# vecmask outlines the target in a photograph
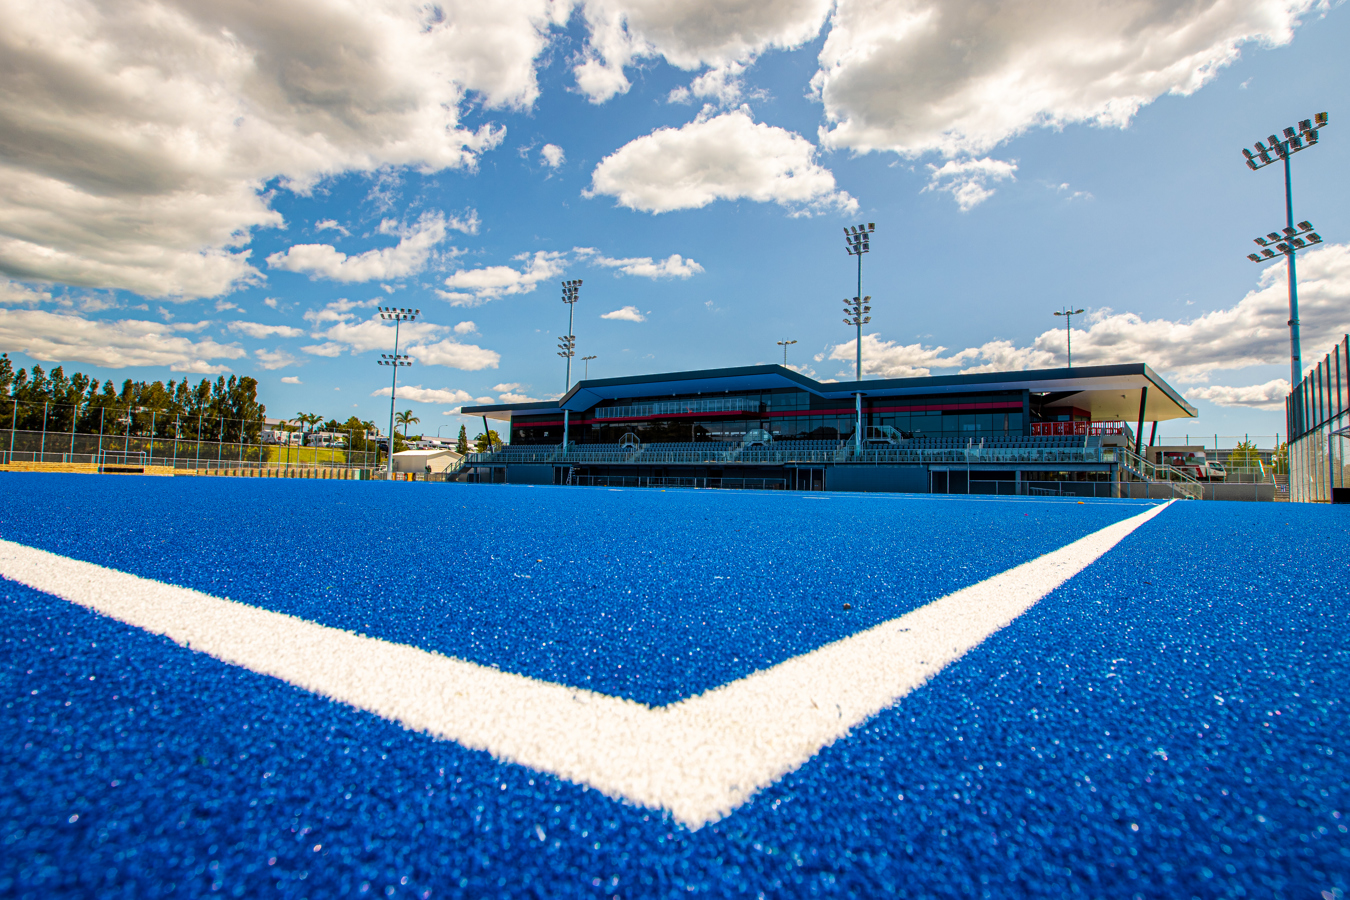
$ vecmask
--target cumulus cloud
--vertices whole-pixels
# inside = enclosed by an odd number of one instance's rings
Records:
[[[601,315],[601,319],[618,320],[636,322],[640,322],[645,321],[645,317],[642,315],[637,307],[629,305],[621,308]]]
[[[408,353],[418,362],[425,364],[438,365],[469,371],[476,371],[488,368],[497,368],[500,361],[500,354],[495,351],[470,344],[463,344],[451,339],[446,339],[437,342],[413,346],[408,349]]]
[[[545,144],[541,150],[541,157],[544,163],[550,168],[555,170],[559,168],[565,160],[564,150],[559,145],[551,144]]]
[[[437,404],[451,404],[460,405],[471,402],[485,404],[490,404],[494,402],[492,397],[475,397],[467,392],[459,389],[427,389],[420,386],[399,386],[398,397],[414,402]],[[379,397],[390,397],[392,392],[387,386],[374,392],[370,396]]]
[[[623,70],[644,58],[661,57],[674,66],[691,72],[706,66],[724,70],[734,63],[747,63],[770,48],[796,48],[816,37],[831,6],[830,0],[696,0],[674,4],[662,0],[589,0],[583,9],[590,37],[574,72],[579,88],[596,104],[629,90],[630,84]]]
[[[539,282],[553,278],[563,273],[566,268],[565,254],[551,251],[538,251],[532,254],[520,254],[513,258],[524,265],[519,269],[508,266],[492,266],[458,271],[443,280],[449,291],[437,290],[437,294],[455,306],[473,306],[508,295],[531,293]]]
[[[285,376],[281,378],[281,383],[299,385],[304,383],[296,376]]]
[[[504,4],[456,3],[448,16],[440,6],[393,2],[306,6],[146,0],[133,4],[63,3],[25,4],[9,10],[0,37],[0,130],[6,137],[0,172],[0,272],[15,278],[130,291],[174,300],[218,296],[261,279],[246,249],[254,229],[283,225],[268,186],[303,194],[325,177],[412,165],[424,171],[472,168],[479,154],[499,144],[505,131],[489,123],[470,130],[459,118],[469,96],[486,108],[528,108],[537,96],[536,61],[549,42],[549,26],[565,19],[570,5],[540,0]]]
[[[655,213],[703,207],[719,199],[773,202],[798,210],[817,208],[857,209],[857,201],[838,189],[832,172],[816,163],[816,147],[796,133],[753,121],[748,111],[741,109],[711,117],[703,115],[679,128],[662,128],[628,143],[596,165],[587,196],[606,195],[615,197],[620,206]]]
[[[299,337],[305,334],[304,329],[280,325],[268,325],[244,321],[232,321],[228,325],[229,330],[245,334],[256,339],[263,339],[274,335],[287,338]]]
[[[956,200],[961,211],[966,212],[988,199],[995,192],[988,184],[1014,178],[1017,167],[1015,163],[987,158],[982,159],[948,160],[941,167],[929,164],[930,179],[924,191],[938,191],[950,193]]]
[[[861,151],[889,150],[911,156],[933,151],[950,157],[981,154],[1029,128],[1086,122],[1105,127],[1124,127],[1141,107],[1164,94],[1192,94],[1238,57],[1243,44],[1277,45],[1289,42],[1302,14],[1327,5],[1321,0],[1211,1],[1179,4],[1168,0],[1053,0],[1032,4],[1001,4],[975,0],[839,0],[812,84],[823,104],[828,124],[820,130],[823,146]]]
[[[176,372],[211,374],[228,371],[229,367],[213,360],[234,360],[245,356],[246,351],[237,344],[221,344],[212,340],[194,341],[182,335],[183,329],[164,323],[140,320],[91,320],[77,315],[31,310],[0,310],[0,350],[21,352],[39,360],[54,362],[82,362],[106,368],[122,368],[134,366],[167,366]]]
[[[1290,391],[1290,385],[1287,379],[1279,378],[1262,384],[1236,387],[1219,385],[1196,388],[1186,391],[1187,398],[1194,400],[1205,400],[1221,406],[1266,409],[1284,409],[1285,399]]]
[[[506,404],[539,402],[540,398],[536,398],[522,393],[512,392],[503,392],[498,396],[499,402]]]
[[[334,230],[346,237],[350,237],[350,231],[335,220],[333,219],[324,219],[316,222],[314,227],[316,231]]]
[[[1187,320],[1151,318],[1099,308],[1084,316],[1090,325],[1073,329],[1073,357],[1076,365],[1144,362],[1178,382],[1199,383],[1209,381],[1215,373],[1268,364],[1287,364],[1289,335],[1286,266],[1275,264],[1263,270],[1255,287],[1234,305]],[[949,353],[946,348],[884,341],[876,335],[864,335],[864,374],[898,377],[929,374],[930,369],[959,367],[962,372],[991,372],[1064,366],[1066,339],[1064,329],[1050,327],[1025,347],[1003,339]],[[1299,268],[1300,316],[1305,367],[1313,365],[1350,327],[1350,244],[1332,244],[1301,254]],[[1258,405],[1271,402],[1278,382],[1274,380],[1256,388],[1202,387],[1191,393],[1196,397],[1228,405]],[[830,347],[829,359],[853,361],[855,341]]]
[[[470,320],[457,323],[453,328],[454,334],[461,335],[476,333],[477,327],[473,321]]]
[[[692,259],[686,259],[679,254],[673,254],[665,259],[654,261],[652,257],[609,258],[591,248],[576,248],[574,252],[586,260],[592,265],[615,269],[624,274],[654,279],[667,278],[687,278],[704,271],[703,267]]]
[[[378,230],[380,234],[396,236],[400,239],[395,246],[369,250],[351,257],[328,244],[296,244],[284,251],[270,254],[266,260],[271,267],[347,283],[401,278],[421,272],[428,264],[436,247],[446,239],[448,225],[443,213],[425,212],[415,224],[403,225],[392,219],[382,221]]]
[[[49,291],[36,289],[20,283],[6,279],[0,279],[0,304],[33,305],[51,300],[52,296]]]
[[[333,358],[348,352],[354,354],[378,350],[392,351],[395,326],[377,317],[359,318],[353,310],[373,305],[344,300],[330,302],[322,311],[306,311],[305,318],[317,327],[310,335],[323,343],[301,346],[301,351],[310,355]],[[498,367],[500,353],[474,345],[461,343],[449,336],[454,330],[447,326],[420,321],[403,322],[399,327],[400,353],[406,353],[419,363],[444,366],[472,371]]]
[[[271,370],[303,364],[303,361],[282,348],[278,348],[274,350],[258,349],[254,353],[260,367],[266,370]]]

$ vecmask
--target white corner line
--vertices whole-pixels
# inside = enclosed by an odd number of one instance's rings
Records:
[[[0,576],[61,598],[215,658],[282,681],[427,734],[595,789],[613,798],[668,812],[691,830],[725,817],[761,790],[809,761],[816,753],[916,689],[1008,624],[1171,504],[1167,502],[901,616],[665,708],[547,682],[293,617],[0,540]]]

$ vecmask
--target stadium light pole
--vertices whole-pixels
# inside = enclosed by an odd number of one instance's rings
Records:
[[[588,379],[588,369],[589,361],[596,359],[597,355],[583,356],[582,360],[584,364],[584,379]]]
[[[1328,114],[1320,111],[1312,119],[1300,121],[1297,129],[1290,127],[1283,129],[1283,137],[1272,134],[1267,139],[1269,147],[1257,140],[1254,145],[1255,151],[1243,148],[1246,165],[1254,172],[1279,160],[1283,162],[1285,180],[1286,224],[1283,235],[1273,232],[1267,236],[1267,240],[1284,241],[1286,249],[1275,248],[1287,258],[1290,316],[1289,320],[1291,353],[1291,389],[1301,381],[1301,347],[1297,297],[1295,249],[1306,244],[1295,245],[1291,240],[1301,233],[1295,228],[1292,205],[1291,167],[1290,159],[1293,154],[1316,144],[1319,139],[1319,129],[1328,125]],[[1259,263],[1276,257],[1275,252],[1265,253],[1266,242],[1258,237],[1257,242],[1264,248],[1261,254],[1249,254],[1248,258]],[[1303,231],[1311,231],[1311,225]]]
[[[864,296],[862,292],[862,256],[870,250],[870,238],[875,229],[875,223],[850,227],[844,227],[847,253],[857,258],[857,292],[852,301],[845,300],[845,323],[856,326],[856,344],[855,379],[861,384],[861,326],[870,322],[870,316],[866,315],[870,310],[870,296]],[[862,435],[862,409],[861,405],[862,391],[856,391],[855,396],[856,425],[855,430],[855,448],[860,451]]]
[[[1066,330],[1067,368],[1071,368],[1071,322],[1072,316],[1084,313],[1082,308],[1070,311],[1067,307],[1060,311],[1053,312],[1055,316],[1062,316],[1066,317]]]
[[[579,289],[583,282],[579,279],[562,282],[563,292],[562,301],[569,306],[569,324],[567,334],[559,338],[559,356],[566,359],[566,373],[565,394],[570,388],[570,369],[571,361],[575,354],[575,337],[573,333],[574,311],[575,305],[579,297]],[[569,442],[569,411],[564,407],[564,437],[563,444],[564,450]]]
[[[413,365],[408,355],[399,355],[398,350],[400,325],[402,321],[415,321],[420,314],[420,309],[390,308],[380,307],[379,312],[382,320],[395,322],[394,354],[384,354],[377,364],[390,366],[392,370],[390,423],[389,430],[389,442],[387,458],[387,475],[391,480],[394,470],[393,462],[394,448],[394,423],[396,399],[397,371],[399,367]]]
[[[784,361],[783,366],[787,367],[787,350],[788,346],[795,344],[798,340],[784,340],[777,341],[777,345],[784,347],[783,348]]]

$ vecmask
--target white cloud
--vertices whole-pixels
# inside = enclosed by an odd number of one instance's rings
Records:
[[[550,168],[555,170],[559,168],[565,160],[564,150],[559,145],[551,144],[545,144],[541,150],[541,157],[544,163]]]
[[[236,304],[225,300],[217,300],[215,304],[215,310],[218,312],[233,311],[231,310],[240,311],[243,309]]]
[[[519,383],[500,383],[489,389],[492,391],[498,393],[517,391],[523,386]]]
[[[645,321],[645,317],[642,315],[637,307],[629,305],[621,308],[601,315],[601,319],[618,320],[636,322],[640,322]]]
[[[755,121],[744,108],[709,118],[703,115],[679,128],[662,128],[630,142],[602,160],[594,170],[588,196],[613,195],[622,207],[657,213],[681,209],[701,208],[719,199],[773,202],[796,209],[819,208],[857,209],[857,203],[845,192],[837,190],[833,174],[815,162],[816,148],[800,135]]]
[[[706,66],[723,69],[732,63],[747,63],[770,48],[795,48],[817,36],[831,5],[830,0],[778,0],[772,3],[759,0],[693,0],[676,4],[660,0],[589,0],[583,9],[591,36],[574,73],[579,87],[592,102],[601,103],[631,87],[623,70],[641,59],[659,56],[674,66],[691,71]]]
[[[268,297],[263,300],[264,305],[268,306],[269,308],[276,309],[278,308],[278,301],[274,298]]]
[[[0,279],[0,304],[32,305],[51,300],[52,296],[50,292],[45,290],[38,290],[17,282],[6,279]]]
[[[439,404],[455,404],[460,405],[471,402],[489,404],[494,402],[492,397],[475,398],[467,392],[459,389],[427,389],[420,386],[400,386],[398,390],[398,398],[416,402]],[[391,397],[391,388],[386,387],[371,393],[373,397]]]
[[[315,223],[314,227],[316,231],[334,230],[346,237],[350,237],[351,234],[349,230],[333,219],[324,219]]]
[[[163,323],[140,320],[93,320],[70,314],[60,314],[34,310],[0,310],[0,350],[21,352],[39,360],[55,362],[82,362],[107,368],[121,368],[133,366],[169,366],[173,371],[207,374],[229,371],[227,366],[212,361],[221,359],[232,360],[242,358],[247,351],[236,344],[221,344],[211,340],[193,341],[175,332],[182,330]]]
[[[964,350],[945,357],[947,347],[925,347],[920,344],[902,345],[893,341],[883,341],[875,334],[863,334],[863,374],[892,378],[915,377],[929,375],[931,368],[948,368],[960,365],[976,351]],[[828,359],[854,363],[856,358],[856,339],[831,348]],[[854,376],[854,366],[850,365],[847,370],[839,372],[839,377],[851,380]]]
[[[473,321],[469,320],[457,323],[453,329],[454,333],[458,335],[472,334],[477,332],[477,326]]]
[[[318,345],[307,345],[300,348],[302,352],[312,355],[328,358],[334,358],[343,354],[347,349],[345,345],[335,342],[326,342]]]
[[[8,10],[0,45],[8,74],[0,101],[6,148],[0,174],[0,272],[22,279],[117,289],[173,299],[216,296],[260,279],[246,249],[254,228],[282,226],[270,188],[306,193],[320,180],[346,172],[372,173],[410,165],[425,171],[472,168],[479,154],[499,144],[504,130],[489,123],[470,131],[459,120],[468,98],[487,109],[529,107],[537,97],[536,61],[549,43],[549,26],[565,20],[571,4],[536,0],[499,4],[457,2],[453,8],[384,0],[363,4],[287,5],[146,0],[133,4],[65,3],[25,4]]]
[[[497,368],[500,361],[500,353],[471,344],[462,344],[454,340],[446,339],[438,342],[410,347],[408,353],[418,362],[431,365],[439,365],[469,371],[476,371],[488,368]]]
[[[455,306],[477,305],[507,295],[531,293],[539,282],[553,278],[563,273],[566,269],[565,254],[551,251],[538,251],[532,254],[521,254],[513,258],[525,264],[520,270],[509,266],[493,266],[457,271],[443,281],[452,291],[437,291],[438,295]]]
[[[280,347],[275,350],[257,349],[254,354],[259,361],[260,367],[266,370],[273,370],[303,364],[301,360]]]
[[[232,321],[228,325],[229,330],[242,333],[254,338],[261,339],[275,335],[288,338],[298,337],[305,334],[304,329],[280,325],[267,325],[244,321]]]
[[[425,212],[415,224],[403,225],[391,219],[382,220],[379,233],[400,237],[396,246],[369,250],[351,257],[328,244],[296,244],[284,251],[270,254],[266,260],[271,267],[347,283],[400,278],[420,273],[431,261],[435,248],[446,239],[448,226],[444,215],[438,212]]]
[[[888,150],[912,156],[933,151],[949,156],[981,154],[1029,128],[1088,122],[1105,127],[1124,127],[1142,106],[1167,93],[1185,95],[1197,90],[1238,57],[1242,44],[1277,45],[1289,42],[1303,12],[1327,6],[1322,0],[1263,0],[1177,4],[1168,0],[1121,0],[1109,3],[1053,0],[1031,4],[998,4],[977,0],[839,0],[812,84],[822,101],[829,125],[820,129],[823,146],[859,151]]]
[[[686,259],[678,254],[673,254],[664,260],[654,261],[652,257],[638,257],[617,259],[604,256],[590,248],[576,248],[575,252],[592,265],[617,269],[624,274],[655,279],[672,277],[687,278],[704,271],[703,267],[692,259]]]
[[[1287,379],[1279,378],[1262,384],[1236,387],[1228,386],[1211,386],[1191,389],[1185,392],[1188,398],[1208,401],[1220,406],[1243,407],[1262,409],[1284,409],[1285,399],[1290,391],[1290,385]]]
[[[1073,329],[1073,361],[1077,365],[1143,362],[1177,382],[1207,382],[1214,373],[1270,364],[1287,365],[1289,345],[1286,267],[1276,263],[1260,272],[1258,286],[1230,307],[1216,310],[1190,320],[1148,319],[1133,313],[1116,313],[1109,309],[1091,310],[1085,317],[1089,327]],[[1066,339],[1064,328],[1048,328],[1026,347],[1002,339],[948,354],[946,348],[882,341],[875,335],[864,335],[864,373],[891,377],[928,374],[930,368],[959,368],[963,372],[991,372],[1064,366]],[[1299,264],[1300,315],[1305,369],[1315,364],[1350,327],[1350,244],[1332,244],[1301,254]],[[1194,394],[1217,403],[1244,398],[1244,406],[1270,402],[1276,381],[1254,388],[1198,388],[1214,395]],[[855,341],[830,347],[829,359],[852,361]]]
[[[539,398],[535,398],[525,394],[513,392],[504,392],[499,395],[498,400],[505,404],[522,403],[539,402]]]
[[[299,385],[304,383],[296,376],[285,376],[281,378],[281,383]]]
[[[982,159],[948,160],[940,167],[929,164],[930,180],[924,191],[939,191],[951,193],[956,200],[961,211],[965,213],[994,194],[988,183],[1015,178],[1013,173],[1018,169],[1014,162],[997,160],[986,157]]]

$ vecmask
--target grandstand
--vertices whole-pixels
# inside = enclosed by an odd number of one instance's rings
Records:
[[[751,481],[804,490],[894,490],[947,493],[1072,493],[1088,496],[1200,496],[1184,476],[1146,461],[1145,424],[1194,417],[1197,411],[1145,364],[825,383],[775,365],[579,381],[558,401],[467,407],[462,412],[506,424],[511,441],[498,451],[470,456],[463,469],[465,480],[535,484],[666,483],[672,479],[705,484]]]

